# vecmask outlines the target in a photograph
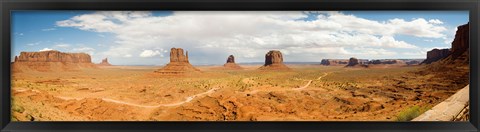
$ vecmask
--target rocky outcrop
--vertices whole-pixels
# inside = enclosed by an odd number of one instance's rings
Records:
[[[201,71],[200,70],[194,67],[189,63],[188,56],[188,52],[187,50],[185,55],[184,52],[182,48],[171,48],[170,57],[170,63],[167,64],[167,65],[160,69],[154,72],[157,73],[165,75],[179,75],[187,73],[197,72]]]
[[[345,65],[347,65],[349,60],[345,59],[322,59],[320,64],[322,65],[329,66]]]
[[[242,69],[242,67],[241,67],[235,63],[235,59],[233,55],[230,55],[227,59],[226,63],[224,64],[224,68],[229,69],[233,69],[231,70],[236,69],[234,70],[238,69]]]
[[[283,62],[283,57],[281,52],[277,50],[270,50],[265,56],[265,64],[261,67],[258,69],[263,70],[288,70],[291,69],[287,67]]]
[[[432,50],[427,52],[427,58],[421,63],[424,64],[429,64],[433,62],[435,62],[442,59],[447,57],[450,53],[450,50],[448,49],[434,49]]]
[[[97,64],[97,65],[102,66],[113,66],[108,62],[108,58],[104,58],[106,59],[103,59],[101,63]]]
[[[72,71],[79,70],[83,68],[97,68],[91,61],[91,56],[85,53],[66,53],[58,51],[52,50],[53,51],[30,52],[21,52],[20,55],[15,57],[15,61],[13,64],[13,69],[18,72],[25,71],[39,71],[43,72],[56,71]]]

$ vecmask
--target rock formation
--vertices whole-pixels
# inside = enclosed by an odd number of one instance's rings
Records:
[[[322,59],[320,64],[322,65],[329,66],[345,65],[347,65],[349,60],[345,59]]]
[[[170,62],[164,67],[154,72],[157,73],[158,73],[166,75],[175,75],[192,72],[199,72],[200,70],[194,67],[189,63],[188,56],[188,50],[185,55],[184,52],[182,48],[171,48],[170,57]]]
[[[357,58],[353,57],[352,56],[349,60],[348,64],[346,65],[349,66],[354,66],[359,64],[359,62]]]
[[[468,51],[469,47],[469,24],[465,24],[458,27],[456,32],[455,37],[452,43],[451,54],[452,52],[452,58],[455,59],[457,58],[467,51]]]
[[[409,65],[417,65],[421,63],[423,61],[414,60],[413,60],[406,61],[406,64]]]
[[[372,60],[368,62],[369,66],[371,64],[395,64],[402,65],[406,64],[404,61],[400,60],[392,60],[386,59],[384,60]]]
[[[97,64],[97,65],[102,66],[113,66],[108,62],[108,58],[104,58],[106,59],[103,59],[101,63]]]
[[[351,57],[348,62],[346,66],[344,67],[368,67],[368,66],[362,63],[360,63],[360,60],[354,57]]]
[[[457,29],[454,40],[453,39],[452,45],[450,49],[443,49],[439,51],[437,50],[439,49],[434,49],[431,51],[427,52],[427,59],[421,63],[424,64],[429,64],[438,61],[442,61],[442,63],[457,64],[462,65],[469,64],[469,23],[465,24],[458,27],[457,28]],[[433,58],[434,59],[429,60],[429,58]],[[431,60],[435,60],[436,61],[431,61]]]
[[[434,49],[432,50],[427,52],[427,58],[421,63],[424,64],[429,64],[433,62],[435,62],[441,59],[445,58],[450,54],[450,50],[448,49]]]
[[[265,64],[261,67],[258,69],[263,70],[288,70],[291,69],[287,67],[283,62],[283,57],[281,52],[277,50],[270,50],[265,56]]]
[[[64,53],[59,51],[51,50],[53,51],[30,52],[21,52],[20,55],[15,57],[15,62],[13,63],[14,71],[28,71],[30,70],[46,72],[49,71],[63,71],[78,70],[82,68],[93,68],[97,67],[91,62],[91,56],[85,53]]]
[[[224,68],[229,69],[242,69],[240,66],[235,63],[235,60],[233,55],[230,55],[227,59],[226,63],[224,64]]]
[[[91,56],[85,53],[65,53],[53,50],[52,51],[32,52],[21,52],[20,55],[16,61],[17,62],[55,62],[74,63],[91,63]]]

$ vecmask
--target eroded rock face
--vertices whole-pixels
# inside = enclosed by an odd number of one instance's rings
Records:
[[[66,53],[58,51],[52,50],[53,51],[30,52],[21,52],[19,57],[16,56],[13,65],[14,72],[31,71],[39,71],[43,72],[56,71],[72,71],[79,70],[83,68],[97,68],[91,61],[91,56],[85,53]]]
[[[283,57],[281,52],[277,50],[272,50],[268,52],[265,56],[265,62],[264,66],[270,65],[273,64],[283,64]]]
[[[450,53],[450,50],[448,49],[434,49],[432,50],[427,52],[427,58],[421,63],[427,64],[431,64],[429,63],[435,62],[442,59],[447,57]]]
[[[351,58],[350,58],[348,63],[347,66],[354,66],[359,64],[359,60],[357,58],[353,57]]]
[[[454,59],[460,56],[469,49],[469,24],[458,26],[457,29],[454,40],[452,43],[451,54],[452,52],[452,58],[454,58]]]
[[[188,52],[187,50],[185,55],[184,52],[185,51],[181,48],[171,48],[170,57],[170,63],[169,63],[164,67],[154,72],[157,73],[158,73],[166,75],[180,75],[186,73],[197,72],[201,71],[200,70],[196,68],[189,63],[188,56]]]
[[[170,62],[189,62],[188,59],[188,51],[187,51],[185,56],[184,52],[182,48],[171,48],[170,57]]]
[[[15,62],[55,62],[74,63],[91,63],[91,56],[85,53],[65,53],[58,51],[52,50],[52,51],[32,52],[21,52],[19,57],[17,58]]]
[[[265,64],[259,69],[264,70],[270,69],[271,70],[285,70],[289,69],[283,62],[283,57],[281,52],[277,50],[270,50],[265,56]]]
[[[106,59],[103,59],[101,63],[100,63],[97,65],[104,66],[113,66],[108,62],[108,58],[104,58]]]

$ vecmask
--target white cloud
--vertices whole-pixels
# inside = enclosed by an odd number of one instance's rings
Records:
[[[443,22],[437,19],[432,19],[428,21],[429,23],[436,24],[443,24]]]
[[[197,11],[193,12],[181,11],[169,16],[155,16],[150,12],[98,12],[76,16],[56,23],[59,27],[70,27],[101,33],[112,33],[115,40],[102,55],[112,57],[130,57],[134,54],[140,57],[149,57],[153,55],[161,55],[161,50],[157,52],[154,48],[169,49],[173,47],[189,48],[193,52],[203,55],[213,52],[217,55],[223,55],[236,54],[241,59],[263,60],[263,56],[268,50],[277,49],[294,56],[304,52],[319,56],[323,52],[350,53],[344,48],[351,47],[360,47],[370,52],[359,52],[365,54],[391,55],[397,54],[390,49],[413,49],[419,47],[404,41],[398,40],[393,36],[400,35],[425,38],[443,38],[447,36],[443,33],[448,29],[442,26],[442,22],[436,19],[426,20],[422,18],[417,18],[410,20],[399,19],[399,18],[383,21],[370,20],[351,15],[344,14],[340,12],[314,12],[317,19],[309,21],[303,21],[311,12],[264,12],[247,11],[239,12],[230,12],[226,11],[218,12],[207,11],[203,12]],[[313,51],[314,48],[321,51]]]
[[[55,47],[66,48],[66,47],[70,47],[70,45],[68,44],[59,44],[55,45]]]
[[[58,29],[55,28],[49,28],[45,29],[42,29],[42,31],[53,31]]]
[[[40,40],[39,42],[30,43],[26,44],[29,46],[33,46],[38,45],[42,42]]]
[[[74,48],[70,51],[77,52],[86,53],[90,55],[94,55],[95,53],[95,49],[94,49],[90,47],[80,47],[78,48]]]
[[[54,50],[49,48],[45,48],[40,50],[38,51],[50,51]]]
[[[160,56],[163,57],[163,54],[158,50],[153,51],[155,50],[145,50],[138,56],[143,57],[153,57],[158,55],[162,55]]]

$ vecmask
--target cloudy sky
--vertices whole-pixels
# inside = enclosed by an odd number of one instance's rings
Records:
[[[329,12],[295,11],[284,12],[276,11],[269,12],[263,11],[181,11],[125,12],[116,11],[104,12],[82,11],[17,11],[12,13],[12,29],[13,57],[23,51],[33,51],[56,50],[64,52],[84,52],[90,54],[94,63],[100,62],[102,58],[108,57],[110,62],[115,65],[163,65],[169,61],[169,50],[173,47],[179,47],[189,51],[190,62],[195,65],[212,64],[224,64],[228,55],[233,54],[238,62],[264,62],[264,54],[270,50],[280,50],[284,55],[284,60],[288,62],[319,62],[324,58],[339,59],[345,59],[351,57],[366,59],[392,59],[425,58],[427,51],[434,48],[450,48],[457,26],[468,23],[468,11],[333,11]]]

